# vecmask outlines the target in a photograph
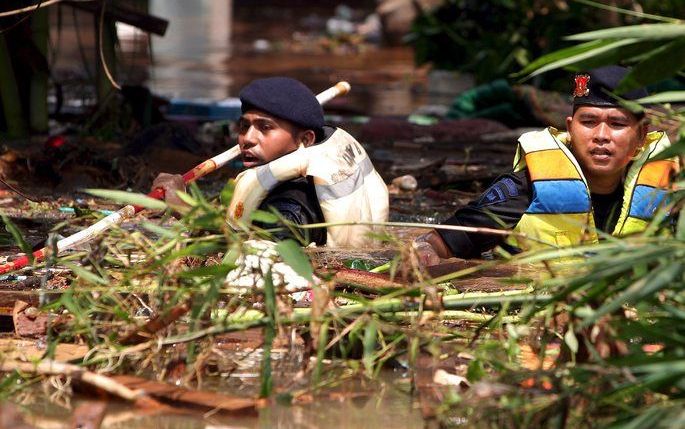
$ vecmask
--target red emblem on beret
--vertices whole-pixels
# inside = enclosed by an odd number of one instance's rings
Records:
[[[573,94],[573,97],[583,97],[588,95],[589,91],[588,84],[590,80],[590,76],[586,74],[580,74],[575,76],[574,81],[575,79],[575,86]]]

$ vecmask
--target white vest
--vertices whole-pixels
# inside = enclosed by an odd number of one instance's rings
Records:
[[[291,180],[299,177],[312,176],[322,212],[327,223],[350,222],[384,222],[388,220],[389,202],[388,190],[384,182],[373,166],[363,147],[350,135],[338,127],[333,134],[323,142],[306,148],[302,147],[267,164],[246,170],[237,176],[234,193],[229,208],[229,223],[236,229],[241,221],[245,222],[272,189],[281,182]],[[371,239],[367,235],[375,228],[367,225],[327,227],[327,245],[331,247],[355,247],[370,243]]]

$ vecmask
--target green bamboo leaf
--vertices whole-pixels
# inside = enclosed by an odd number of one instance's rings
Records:
[[[685,210],[681,209],[681,210],[678,216],[678,220],[676,230],[676,237],[678,240],[685,241]]]
[[[203,277],[207,276],[212,277],[217,277],[221,278],[224,277],[232,270],[237,266],[234,265],[224,264],[215,265],[200,267],[184,271],[178,275],[179,277],[188,278]]]
[[[628,421],[623,421],[618,424],[610,426],[610,428],[633,429],[639,429],[656,427],[660,427],[658,424],[660,420],[664,417],[664,410],[660,407],[650,407],[639,413],[633,418]]]
[[[637,100],[636,101],[642,104],[651,104],[664,103],[675,102],[673,103],[681,102],[685,102],[685,91],[667,91],[648,96]]]
[[[530,63],[521,71],[512,75],[515,77],[524,76],[541,67],[550,63],[561,60],[565,58],[578,55],[604,46],[613,42],[610,40],[594,40],[592,41],[576,45],[566,48],[558,50],[542,56]]]
[[[640,40],[631,38],[632,39],[625,39],[612,42],[593,49],[588,50],[575,55],[570,56],[553,61],[539,68],[530,74],[529,77],[535,76],[551,70],[561,68],[596,56],[600,54],[621,48],[638,42]]]
[[[185,192],[181,191],[177,191],[177,195],[181,201],[190,206],[193,207],[198,205],[198,201],[189,194]]]
[[[603,316],[619,309],[624,305],[638,302],[642,299],[648,296],[652,296],[658,291],[666,287],[670,286],[672,282],[681,277],[683,272],[683,264],[679,261],[672,261],[666,265],[653,270],[648,275],[637,280],[621,293],[612,300],[608,300],[589,318],[584,320],[582,326],[587,326],[594,323]]]
[[[277,243],[276,248],[285,263],[291,267],[299,275],[308,280],[313,282],[313,270],[310,261],[299,245],[293,239],[289,239]]]
[[[323,361],[325,357],[326,346],[328,342],[328,329],[330,321],[328,318],[321,323],[319,332],[319,336],[317,346],[317,352],[316,363],[312,373],[312,384],[316,386],[319,382],[321,374],[323,370]]]
[[[6,229],[11,235],[14,241],[21,250],[28,258],[30,264],[33,264],[34,259],[31,246],[25,241],[21,232],[7,216],[3,214],[1,217]]]
[[[279,220],[278,216],[268,212],[260,210],[256,210],[250,214],[250,219],[254,222],[259,222],[265,224],[276,224]]]
[[[92,283],[105,286],[109,285],[109,281],[90,271],[78,265],[72,263],[66,262],[61,263],[68,268],[79,278],[81,278],[90,283]]]
[[[658,82],[672,76],[685,67],[685,37],[681,37],[661,47],[654,50],[630,71],[620,83],[614,92],[620,94],[642,87],[651,83]],[[655,64],[660,64],[656,68]]]
[[[264,276],[264,299],[265,311],[268,322],[264,329],[264,339],[263,352],[260,375],[260,398],[268,398],[272,394],[273,386],[271,360],[271,351],[274,339],[276,335],[276,328],[277,324],[276,319],[277,314],[276,303],[276,294],[271,271],[269,270]]]
[[[578,41],[584,41],[602,39],[616,39],[635,38],[643,40],[654,39],[652,40],[665,39],[670,39],[685,36],[685,25],[681,24],[661,23],[657,24],[647,24],[627,26],[605,29],[581,33],[566,37],[567,40]]]
[[[150,209],[157,210],[164,210],[168,206],[162,201],[154,199],[142,194],[116,190],[98,189],[84,189],[83,192],[96,196],[114,201],[119,203],[126,204],[136,205]]]
[[[202,256],[214,253],[221,250],[224,247],[215,242],[200,242],[198,243],[194,243],[177,251],[171,253],[164,259],[164,263],[165,262],[187,256]]]
[[[142,222],[141,225],[143,228],[149,231],[162,237],[168,238],[172,238],[176,237],[178,233],[172,230],[150,222]]]
[[[378,331],[376,320],[372,317],[366,326],[363,341],[363,356],[362,361],[367,375],[370,376],[374,373],[374,353],[376,348]]]

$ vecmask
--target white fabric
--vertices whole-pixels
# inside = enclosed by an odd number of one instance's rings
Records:
[[[279,183],[299,177],[312,176],[325,221],[330,223],[347,222],[387,222],[389,207],[389,200],[387,188],[381,177],[375,170],[363,147],[348,133],[338,128],[325,142],[306,148],[302,147],[293,152],[262,166],[246,170],[237,177],[234,194],[229,207],[229,223],[235,228],[240,227],[240,222],[249,219],[249,214],[258,207],[270,190]],[[327,232],[327,245],[331,247],[355,247],[369,243],[368,233],[374,230],[372,226],[362,225],[328,227]]]

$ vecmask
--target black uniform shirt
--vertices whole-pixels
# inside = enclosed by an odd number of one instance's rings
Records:
[[[324,222],[324,218],[315,190],[313,182],[310,178],[302,177],[281,183],[269,192],[258,208],[260,210],[269,211],[272,206],[287,220],[300,225],[304,225]],[[326,228],[321,228],[301,230],[307,242],[314,242],[318,245],[324,245],[326,241]],[[283,230],[273,233],[274,238],[281,240],[288,238],[293,238],[290,230],[284,227]],[[271,228],[277,225],[267,225],[256,222],[254,223],[263,228]]]
[[[532,189],[529,184],[529,180],[526,170],[518,172],[506,174],[500,177],[477,199],[471,202],[466,206],[456,211],[454,215],[442,223],[446,225],[453,225],[502,229],[513,229],[518,223],[531,202],[532,198]],[[497,235],[490,234],[468,233],[460,231],[437,230],[454,256],[464,258],[480,257],[481,253],[503,243],[504,237]],[[611,195],[591,194],[591,198],[595,222],[598,229],[610,233],[615,226],[619,215],[623,196],[623,187],[619,186]]]

